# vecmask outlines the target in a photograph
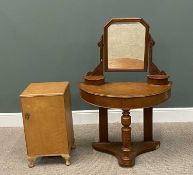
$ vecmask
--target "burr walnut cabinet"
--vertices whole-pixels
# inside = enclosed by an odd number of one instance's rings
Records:
[[[28,159],[28,166],[33,167],[37,157],[48,156],[61,156],[65,159],[66,165],[70,165],[70,153],[74,143],[74,139],[72,117],[71,108],[70,93],[69,82],[49,82],[47,83],[32,83],[24,90],[20,96],[24,128]]]

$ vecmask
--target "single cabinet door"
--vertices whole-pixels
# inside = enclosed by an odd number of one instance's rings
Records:
[[[22,111],[26,143],[28,156],[41,155],[55,155],[68,153],[68,149],[67,136],[65,120],[64,111],[64,100],[63,96],[46,96],[44,97],[35,97],[21,98]]]

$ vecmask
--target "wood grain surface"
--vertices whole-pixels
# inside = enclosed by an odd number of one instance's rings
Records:
[[[125,98],[144,97],[155,95],[166,92],[171,88],[171,84],[165,85],[159,86],[161,85],[155,85],[149,84],[145,82],[112,82],[110,83],[106,83],[103,85],[98,86],[96,85],[88,85],[84,83],[80,83],[80,89],[88,93],[95,95],[105,96],[110,97]]]
[[[67,164],[69,164],[69,160],[72,144],[73,146],[74,140],[73,128],[70,95],[69,82],[52,82],[50,83],[34,83],[30,84],[26,90],[20,95],[21,103],[23,120],[27,150],[28,159],[29,163],[29,167],[33,167],[36,158],[43,156],[53,156],[60,155],[65,158]],[[28,117],[25,116],[28,114]]]

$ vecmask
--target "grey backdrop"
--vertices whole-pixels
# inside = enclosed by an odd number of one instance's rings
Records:
[[[99,51],[96,45],[103,30],[103,27],[108,20],[113,17],[142,17],[151,25],[151,32],[156,42],[154,50],[154,60],[157,65],[169,73],[173,82],[172,97],[170,100],[159,107],[188,107],[193,106],[193,24],[193,0],[102,0],[1,0],[0,3],[0,112],[19,112],[19,95],[26,86],[31,82],[62,81],[66,80],[70,81],[72,98],[73,110],[86,109],[94,108],[79,99],[78,83],[82,80],[83,75],[94,68],[99,61]],[[145,73],[108,73],[106,76],[109,81],[131,81],[135,80],[139,81],[145,79]]]

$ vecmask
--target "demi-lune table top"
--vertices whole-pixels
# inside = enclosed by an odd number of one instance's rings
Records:
[[[80,89],[80,94],[81,98],[90,103],[94,105],[103,107],[112,108],[120,108],[122,109],[127,108],[132,109],[130,108],[135,108],[150,107],[158,104],[168,99],[170,96],[171,83],[170,83],[166,85],[157,85],[149,84],[145,82],[113,82],[109,83],[106,83],[102,85],[91,85],[84,83],[80,83],[79,87]]]

